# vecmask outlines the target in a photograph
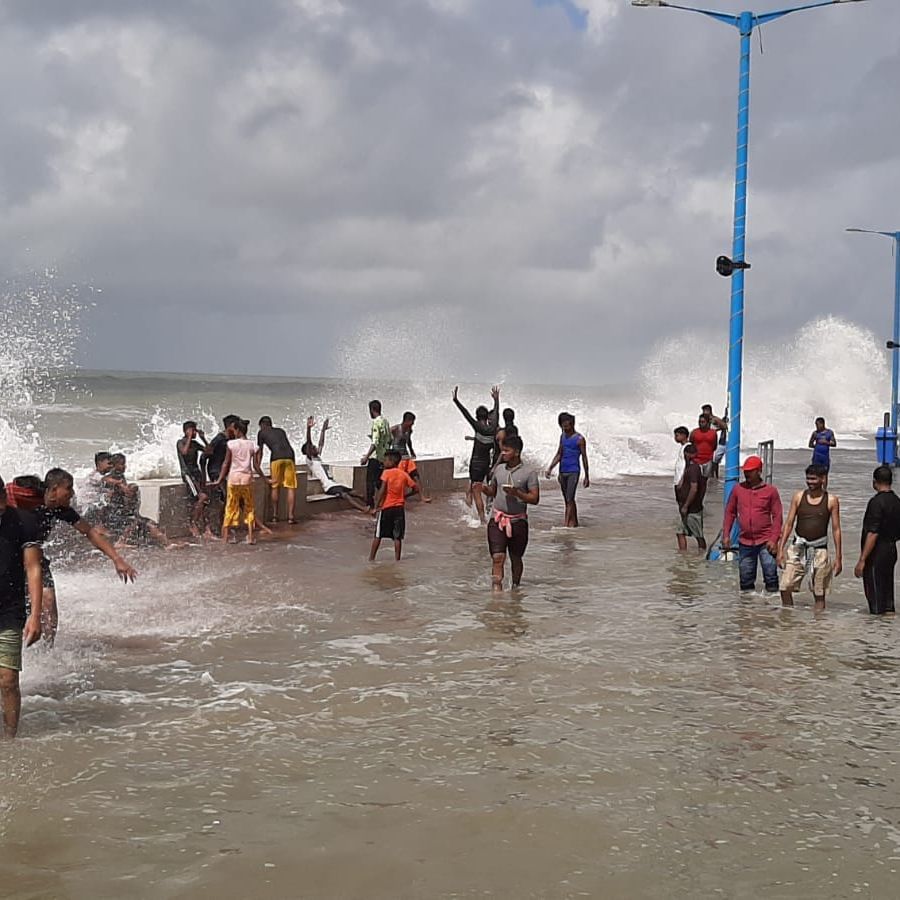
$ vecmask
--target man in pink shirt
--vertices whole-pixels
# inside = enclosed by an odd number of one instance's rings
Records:
[[[235,437],[227,442],[227,452],[219,477],[210,487],[217,487],[227,479],[227,498],[222,530],[222,541],[223,547],[227,544],[230,530],[240,525],[242,519],[248,530],[247,544],[255,544],[254,529],[256,522],[252,482],[254,471],[268,483],[271,483],[261,470],[257,453],[257,445],[246,437],[249,421],[238,418],[232,425]]]
[[[782,527],[783,511],[779,493],[774,486],[764,483],[762,476],[763,462],[758,456],[749,456],[742,467],[745,477],[744,481],[735,486],[726,506],[724,515],[722,549],[726,551],[730,549],[733,526],[736,519],[739,527],[739,558],[740,590],[745,591],[754,591],[757,572],[757,561],[762,566],[766,592],[777,593],[779,589],[776,555]]]

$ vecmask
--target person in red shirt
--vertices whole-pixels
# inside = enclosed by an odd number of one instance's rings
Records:
[[[713,460],[718,443],[718,435],[716,430],[711,427],[711,418],[705,414],[701,414],[698,419],[698,427],[691,432],[689,439],[689,443],[693,444],[696,450],[695,462],[700,466],[703,477],[709,478],[712,472]]]
[[[727,551],[731,546],[731,533],[736,520],[739,527],[739,558],[740,590],[751,591],[755,588],[758,563],[762,566],[766,592],[777,593],[779,589],[776,555],[781,536],[783,517],[783,509],[779,494],[775,486],[764,483],[762,475],[763,463],[759,456],[748,456],[742,468],[745,476],[744,481],[736,485],[726,505],[723,526],[722,550]]]
[[[375,500],[376,528],[370,551],[369,561],[374,561],[382,539],[393,539],[396,560],[401,560],[402,542],[405,535],[405,506],[407,491],[418,491],[418,483],[399,467],[402,456],[399,451],[391,449],[384,453],[384,469],[381,476],[381,482]]]

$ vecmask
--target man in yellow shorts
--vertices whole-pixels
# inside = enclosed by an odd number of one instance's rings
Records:
[[[227,492],[225,512],[223,520],[222,537],[223,547],[227,544],[231,529],[243,523],[248,528],[247,544],[255,544],[254,527],[256,523],[252,482],[254,471],[268,482],[259,465],[258,452],[252,441],[247,438],[248,420],[239,419],[233,423],[232,428],[235,438],[228,441],[226,457],[218,480],[209,486],[216,487],[227,481]]]
[[[257,460],[261,465],[263,448],[267,447],[270,452],[271,521],[277,522],[279,494],[281,488],[285,489],[287,496],[287,519],[289,524],[294,524],[297,481],[295,452],[284,429],[273,426],[271,417],[264,416],[259,421]]]

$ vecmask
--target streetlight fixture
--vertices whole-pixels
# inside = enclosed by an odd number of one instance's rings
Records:
[[[894,457],[896,461],[896,446],[898,423],[898,414],[900,414],[900,401],[897,396],[900,392],[900,231],[895,232],[853,228],[847,228],[847,232],[879,235],[892,239],[895,262],[895,286],[893,332],[893,338],[885,344],[892,353],[892,385],[891,416],[890,425],[893,430],[894,436],[895,452]]]
[[[726,257],[717,262],[717,269],[732,280],[730,313],[727,405],[731,416],[727,442],[724,499],[726,504],[740,476],[740,460],[745,271],[749,266],[745,261],[748,169],[751,39],[754,29],[792,13],[841,3],[862,2],[866,0],[821,0],[763,14],[746,11],[734,15],[657,0],[631,0],[633,7],[664,7],[697,13],[738,29],[740,36],[740,55],[733,243],[731,259]],[[900,343],[900,334],[895,332],[895,341]],[[718,265],[724,259],[729,265]]]

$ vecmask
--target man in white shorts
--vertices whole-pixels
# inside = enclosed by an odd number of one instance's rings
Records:
[[[809,465],[806,470],[807,490],[794,492],[778,548],[777,563],[783,570],[779,584],[783,606],[793,607],[793,593],[801,589],[804,576],[808,574],[817,610],[824,610],[826,595],[830,589],[832,578],[840,574],[842,567],[842,538],[838,497],[824,490],[827,471],[822,465]],[[829,525],[834,545],[834,557],[829,554]]]

